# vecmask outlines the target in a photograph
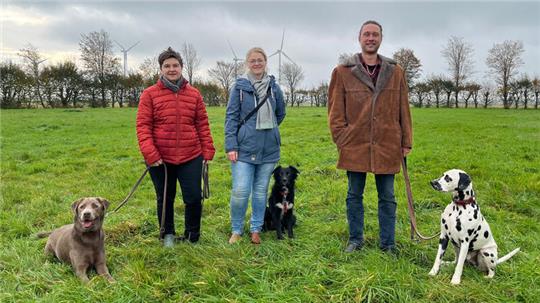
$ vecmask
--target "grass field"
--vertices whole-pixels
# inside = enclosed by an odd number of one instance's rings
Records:
[[[410,241],[405,192],[402,176],[395,178],[398,203],[397,240],[401,253],[398,257],[381,253],[378,248],[375,181],[370,175],[366,188],[366,245],[363,250],[353,254],[342,253],[348,238],[345,211],[346,179],[344,172],[335,169],[336,151],[329,135],[324,108],[291,108],[282,126],[282,165],[294,164],[300,171],[296,208],[298,223],[295,240],[276,241],[274,233],[263,234],[261,246],[251,245],[246,236],[238,246],[227,244],[230,228],[229,213],[230,169],[223,150],[224,108],[210,108],[209,113],[217,154],[210,168],[211,198],[204,203],[202,240],[196,245],[182,244],[170,249],[162,248],[159,241],[153,188],[150,179],[146,179],[127,206],[105,220],[108,266],[117,283],[111,285],[91,271],[89,285],[82,285],[68,266],[42,255],[46,240],[32,237],[38,231],[50,230],[71,221],[70,204],[76,199],[86,196],[104,196],[116,207],[145,168],[138,150],[134,126],[136,109],[30,110],[1,110],[0,302],[367,302],[540,302],[539,236],[540,202],[540,111],[507,110],[413,109],[415,144],[408,161],[420,230],[427,235],[438,231],[439,216],[450,198],[431,189],[427,182],[451,168],[461,168],[472,176],[480,206],[492,229],[502,255],[517,247],[522,247],[519,254],[499,267],[494,280],[487,280],[474,268],[466,266],[460,287],[449,285],[454,266],[443,267],[435,278],[428,276],[437,248],[437,240],[419,243]],[[178,231],[183,225],[183,204],[177,201],[175,209]],[[445,259],[453,259],[453,252],[450,248]]]

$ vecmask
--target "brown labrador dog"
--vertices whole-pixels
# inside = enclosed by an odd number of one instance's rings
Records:
[[[106,211],[110,203],[106,199],[98,197],[86,197],[73,202],[71,207],[74,214],[74,224],[65,225],[48,233],[39,233],[38,237],[49,236],[45,249],[45,254],[49,255],[52,254],[62,261],[71,264],[74,269],[77,276],[85,283],[89,281],[87,271],[90,267],[94,266],[98,274],[104,276],[110,283],[115,281],[110,274],[106,265],[106,260],[104,242],[104,233],[102,226]]]

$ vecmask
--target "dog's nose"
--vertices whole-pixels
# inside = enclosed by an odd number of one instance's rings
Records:
[[[434,180],[430,181],[431,186],[436,190],[440,191],[441,189],[442,191],[442,188],[438,181],[439,180]]]
[[[92,218],[91,217],[91,213],[89,212],[84,212],[83,214],[83,218],[86,219]]]

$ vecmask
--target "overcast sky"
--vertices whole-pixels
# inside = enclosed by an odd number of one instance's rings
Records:
[[[448,73],[446,60],[441,57],[441,51],[451,36],[462,37],[474,47],[474,79],[480,82],[486,81],[485,60],[489,49],[495,44],[508,40],[522,40],[525,51],[522,57],[524,64],[519,71],[534,76],[540,76],[540,1],[524,2],[479,1],[475,2],[414,1],[350,2],[293,1],[269,2],[254,1],[246,2],[218,1],[210,2],[164,1],[19,1],[1,0],[1,43],[2,59],[18,62],[17,51],[30,42],[48,59],[48,65],[68,58],[78,60],[80,55],[78,43],[82,34],[103,29],[115,40],[127,47],[140,40],[141,42],[128,53],[128,66],[135,71],[146,57],[153,57],[168,46],[179,49],[183,42],[192,43],[203,60],[198,76],[206,77],[206,70],[220,60],[232,61],[233,56],[227,42],[228,38],[239,57],[243,58],[250,47],[261,46],[269,55],[279,49],[283,28],[285,31],[284,52],[305,70],[303,86],[310,87],[328,80],[340,54],[358,52],[357,34],[361,24],[370,18],[382,23],[384,37],[379,53],[389,57],[401,47],[411,48],[422,63],[422,76]],[[277,76],[277,56],[269,59],[269,71]],[[114,50],[120,59],[124,57],[115,43]]]

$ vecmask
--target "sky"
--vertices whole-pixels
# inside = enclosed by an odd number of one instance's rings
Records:
[[[102,29],[108,32],[111,38],[126,47],[140,41],[128,54],[129,70],[136,70],[145,58],[155,57],[169,45],[178,50],[184,42],[193,44],[203,61],[196,77],[208,79],[207,71],[219,60],[232,62],[233,55],[227,41],[231,44],[237,56],[243,59],[248,49],[255,46],[262,47],[269,55],[279,49],[283,32],[285,30],[283,51],[304,70],[305,79],[300,86],[310,88],[328,80],[340,54],[359,52],[358,31],[363,21],[376,20],[383,26],[383,41],[378,53],[388,57],[401,48],[411,48],[422,63],[422,76],[449,74],[448,65],[441,52],[451,36],[461,37],[473,47],[473,73],[470,78],[482,83],[491,80],[485,62],[490,47],[506,40],[522,40],[525,51],[522,55],[523,65],[518,72],[540,77],[540,0],[526,2],[472,1],[381,1],[375,2],[355,1],[204,1],[24,1],[0,0],[1,61],[21,62],[17,52],[31,42],[47,60],[44,64],[55,64],[69,58],[81,65],[79,46],[81,35]],[[276,55],[268,60],[269,73],[278,75],[278,59]],[[114,44],[114,51],[123,64],[123,56],[118,45]]]

